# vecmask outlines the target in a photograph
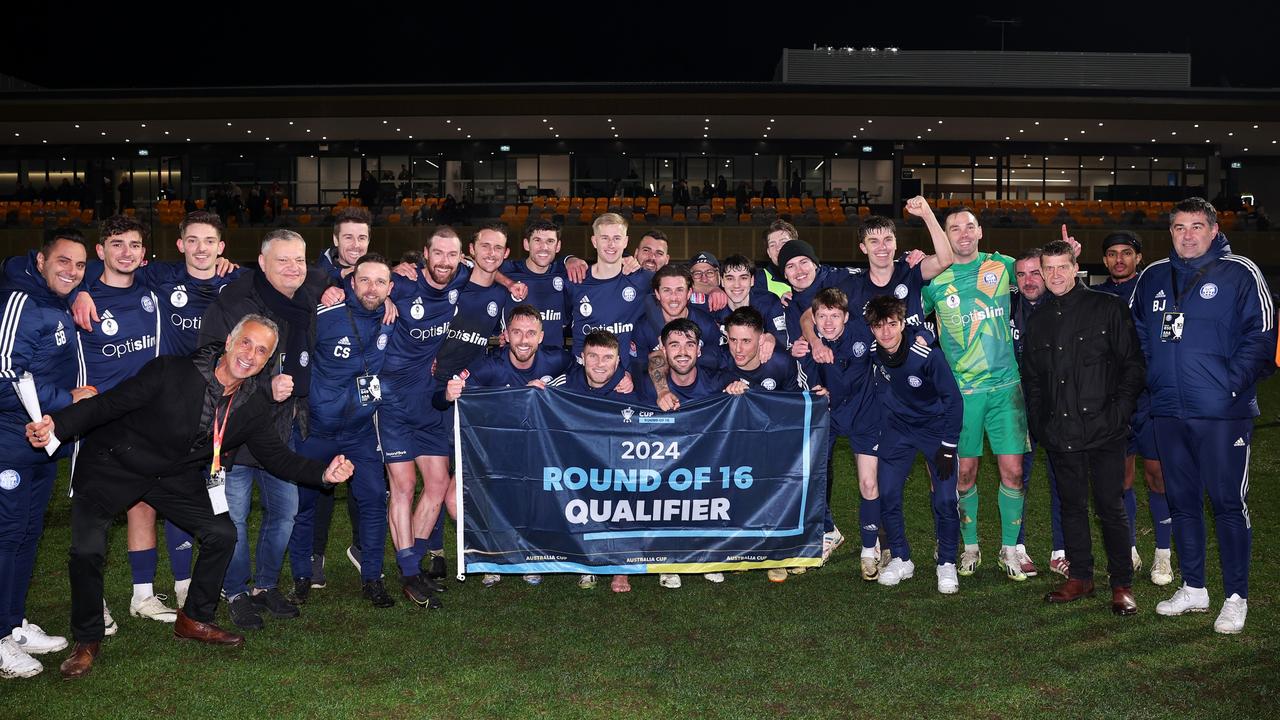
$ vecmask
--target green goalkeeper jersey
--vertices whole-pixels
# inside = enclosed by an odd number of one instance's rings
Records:
[[[1011,308],[1011,286],[1014,281],[1014,260],[1000,253],[979,253],[975,260],[964,264],[955,263],[933,279],[922,291],[924,313],[936,312],[940,342],[961,391],[966,393],[981,392],[998,389],[1019,383],[1020,379],[1010,328]]]

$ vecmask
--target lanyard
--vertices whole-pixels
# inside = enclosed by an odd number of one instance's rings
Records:
[[[1179,311],[1181,302],[1184,295],[1192,290],[1203,279],[1204,279],[1217,262],[1211,261],[1204,266],[1195,274],[1187,285],[1180,292],[1178,289],[1172,273],[1171,274],[1171,284],[1173,285],[1174,297],[1174,312]]]
[[[359,354],[361,361],[364,375],[370,375],[366,357],[363,350],[363,342],[350,307],[345,308],[349,320],[351,324],[356,343],[356,350]]]
[[[220,458],[223,439],[234,399],[237,390],[231,394],[228,400],[226,412],[223,415],[221,424],[219,424],[217,408],[215,405],[213,416],[213,456],[211,470],[211,474],[215,475],[221,471],[221,460]]]

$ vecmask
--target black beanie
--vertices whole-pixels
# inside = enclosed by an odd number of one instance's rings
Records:
[[[798,239],[787,241],[778,251],[778,259],[777,264],[780,271],[785,271],[786,266],[789,261],[797,257],[807,257],[813,262],[815,266],[819,264],[815,251],[809,243]]]

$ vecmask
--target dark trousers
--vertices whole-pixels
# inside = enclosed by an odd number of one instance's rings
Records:
[[[1177,543],[1179,566],[1185,582],[1190,587],[1205,588],[1206,528],[1204,513],[1204,497],[1207,492],[1213,512],[1225,594],[1247,598],[1251,553],[1252,531],[1247,500],[1253,419],[1184,419],[1157,416],[1154,420],[1156,441],[1164,470],[1166,493],[1171,513],[1174,537]]]
[[[103,574],[109,525],[119,512],[139,500],[147,502],[160,514],[191,534],[200,546],[184,611],[191,619],[212,623],[219,600],[222,582],[236,544],[236,530],[228,514],[213,515],[207,491],[198,477],[156,479],[140,496],[121,503],[106,503],[93,489],[93,483],[111,483],[113,472],[100,473],[94,466],[85,466],[82,478],[94,478],[80,481],[72,501],[69,571],[72,600],[71,633],[77,642],[98,642],[104,637],[103,604]]]
[[[1070,578],[1091,581],[1095,573],[1088,514],[1088,502],[1091,486],[1096,516],[1100,521],[1111,587],[1129,587],[1132,582],[1128,518],[1123,503],[1126,442],[1117,440],[1100,447],[1080,452],[1063,452],[1049,451],[1049,460],[1055,470],[1057,491],[1061,507],[1061,523],[1066,555],[1070,565]]]

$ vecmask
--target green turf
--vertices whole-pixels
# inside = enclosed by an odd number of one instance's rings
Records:
[[[359,598],[358,576],[341,555],[349,530],[341,504],[334,516],[327,588],[315,591],[299,619],[273,622],[232,651],[173,640],[169,626],[128,617],[129,577],[122,527],[113,529],[106,596],[122,629],[107,641],[91,675],[77,682],[60,681],[56,667],[66,653],[45,657],[46,671],[35,679],[0,681],[0,718],[129,717],[265,718],[498,717],[741,717],[1022,718],[1027,717],[1236,718],[1271,717],[1280,683],[1276,605],[1280,574],[1275,564],[1280,472],[1280,380],[1267,384],[1252,455],[1251,510],[1255,530],[1249,621],[1243,636],[1217,636],[1211,626],[1222,597],[1215,542],[1210,535],[1208,580],[1213,612],[1179,618],[1157,617],[1153,606],[1173,590],[1153,587],[1144,571],[1134,584],[1140,615],[1121,619],[1109,614],[1104,594],[1064,607],[1046,607],[1040,599],[1052,584],[1045,569],[1049,545],[1047,485],[1039,463],[1028,501],[1029,548],[1042,570],[1040,577],[1013,584],[994,568],[999,537],[993,461],[983,462],[981,531],[985,565],[951,597],[937,594],[929,562],[933,528],[919,465],[907,491],[908,532],[921,562],[916,578],[890,589],[857,578],[855,492],[847,448],[837,454],[836,522],[854,536],[829,565],[775,586],[760,573],[730,574],[722,586],[689,576],[681,590],[659,589],[656,577],[637,577],[630,594],[614,595],[603,582],[593,591],[578,590],[573,577],[555,576],[534,588],[511,576],[492,589],[450,581],[443,611],[421,612],[402,600],[392,609],[375,610]],[[29,598],[28,616],[52,632],[68,633],[68,499],[53,501]],[[1144,491],[1139,491],[1139,548],[1150,563],[1152,538]],[[157,588],[171,584],[163,556]],[[1095,552],[1103,558],[1095,528]]]

